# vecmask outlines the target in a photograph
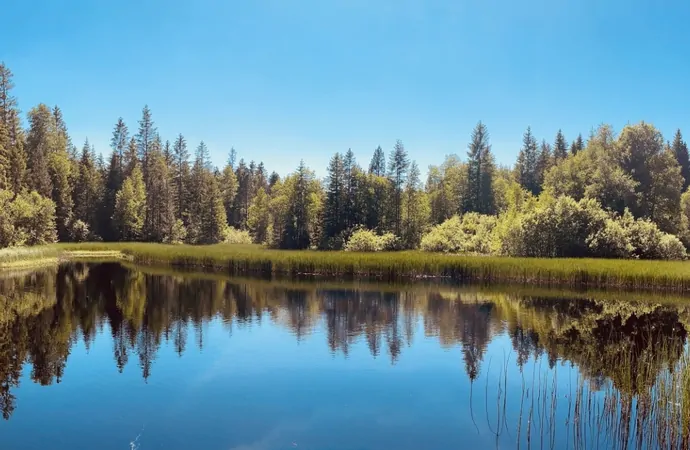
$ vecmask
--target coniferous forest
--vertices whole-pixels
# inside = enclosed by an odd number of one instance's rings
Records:
[[[283,249],[319,249],[361,251],[416,249],[441,252],[546,257],[601,257],[655,259],[684,259],[690,244],[690,159],[680,129],[668,141],[652,124],[641,122],[616,131],[606,124],[568,140],[559,129],[548,139],[538,139],[528,126],[513,167],[499,167],[493,158],[488,127],[480,121],[472,131],[466,154],[448,156],[438,165],[429,167],[426,181],[400,139],[387,150],[379,146],[359,161],[351,150],[332,155],[325,179],[318,179],[302,160],[293,173],[283,178],[255,161],[247,162],[230,149],[225,167],[213,167],[205,142],[189,143],[183,135],[164,137],[158,134],[152,112],[145,106],[137,123],[129,125],[121,118],[114,121],[110,150],[96,149],[87,141],[79,147],[71,141],[60,107],[38,104],[23,115],[13,94],[13,77],[9,68],[0,63],[0,248],[62,242],[105,241],[138,241],[198,244],[251,242]]]

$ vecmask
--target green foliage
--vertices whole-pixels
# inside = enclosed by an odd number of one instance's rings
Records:
[[[248,227],[254,242],[260,244],[267,243],[269,236],[269,230],[271,222],[270,198],[264,189],[260,188],[249,209]]]
[[[128,241],[135,241],[139,240],[143,237],[143,233],[146,210],[146,192],[144,184],[142,170],[136,165],[131,174],[124,182],[121,190],[117,193],[115,211],[113,218],[121,240]]]
[[[227,227],[224,232],[224,238],[223,242],[227,244],[252,244],[252,238],[247,230],[238,230],[232,227]]]
[[[494,199],[493,180],[495,168],[494,160],[489,143],[489,136],[487,127],[480,121],[472,132],[468,153],[466,194],[462,199],[464,204],[463,210],[467,212],[477,212],[483,214],[492,214],[494,211]]]
[[[354,231],[345,245],[344,250],[347,252],[374,252],[389,251],[397,249],[399,246],[399,239],[391,233],[387,233],[383,235],[377,235],[374,231],[365,229],[359,229]]]
[[[169,235],[167,238],[166,243],[175,244],[181,244],[186,241],[187,235],[187,231],[182,220],[176,218],[173,224]]]
[[[36,192],[15,195],[7,190],[0,190],[0,248],[27,245],[40,245],[56,242],[55,215],[55,204],[49,199],[41,196]]]
[[[491,235],[496,223],[496,217],[475,213],[467,213],[461,217],[457,215],[436,226],[422,238],[420,250],[430,252],[459,253],[470,253],[487,254],[491,252]]]

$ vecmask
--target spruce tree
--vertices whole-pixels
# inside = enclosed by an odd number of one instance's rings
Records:
[[[467,180],[467,185],[466,194],[463,198],[463,210],[467,212],[472,211],[484,214],[493,214],[494,206],[493,179],[495,166],[489,143],[489,134],[486,126],[480,121],[472,132],[471,141],[468,147]]]
[[[152,146],[157,137],[157,131],[153,123],[151,112],[147,104],[145,105],[142,111],[142,117],[139,123],[139,129],[136,138],[138,154],[139,159],[142,165],[142,170],[145,184],[148,189],[148,184],[150,180],[149,173],[149,157]]]
[[[262,244],[267,242],[269,238],[270,216],[270,198],[264,188],[260,188],[253,200],[249,210],[248,227],[253,240],[255,243]]]
[[[51,146],[48,158],[48,166],[52,189],[51,198],[55,204],[56,210],[56,225],[58,240],[65,241],[70,239],[70,228],[73,217],[73,195],[71,182],[75,177],[71,173],[73,166],[68,149],[72,145],[60,109],[56,106],[53,110],[53,122],[49,141]]]
[[[537,160],[536,169],[536,183],[538,187],[538,192],[542,191],[545,178],[547,172],[552,166],[553,160],[553,156],[550,144],[543,140],[539,149]]]
[[[561,129],[559,129],[555,140],[553,152],[553,157],[556,164],[566,158],[568,154],[568,150],[567,143]]]
[[[119,118],[113,130],[111,141],[111,148],[117,155],[117,160],[123,165],[126,161],[125,156],[127,152],[128,146],[130,143],[130,139],[128,129],[122,118]]]
[[[187,144],[182,134],[179,134],[173,145],[173,155],[172,176],[174,187],[174,193],[173,197],[175,206],[175,214],[176,218],[182,220],[186,224],[187,220],[189,197],[189,178],[190,174],[189,157],[189,153],[187,149]]]
[[[145,233],[147,240],[158,242],[168,242],[172,234],[172,229],[175,222],[172,191],[170,183],[169,169],[165,161],[165,157],[159,146],[159,141],[156,141],[152,147],[149,157],[150,159],[150,173],[151,177],[150,186],[147,192],[146,226]]]
[[[378,176],[386,176],[386,166],[385,155],[383,150],[380,145],[375,149],[369,168],[369,173]]]
[[[578,152],[583,150],[584,148],[584,141],[581,134],[579,134],[577,138],[577,139],[572,142],[570,152],[572,155],[576,155]]]
[[[398,140],[393,149],[389,160],[388,177],[390,181],[392,190],[391,203],[392,228],[396,235],[400,236],[402,221],[402,195],[404,186],[406,181],[410,163],[408,155],[401,140]]]
[[[336,153],[331,159],[329,165],[328,172],[326,196],[324,208],[323,227],[324,225],[323,237],[325,241],[323,245],[326,247],[339,247],[343,244],[334,240],[347,228],[346,205],[347,201],[346,182],[346,170],[341,153]]]
[[[409,170],[404,195],[403,221],[402,242],[405,248],[413,249],[418,247],[429,220],[429,205],[421,186],[420,177],[420,172],[416,162],[412,162]]]
[[[135,163],[131,173],[124,182],[122,188],[116,195],[116,201],[115,212],[112,219],[118,232],[119,239],[126,241],[137,241],[142,239],[146,208],[146,194],[142,172],[139,166]]]
[[[233,214],[233,210],[235,203],[235,198],[237,194],[238,186],[238,181],[232,166],[229,162],[231,158],[230,157],[228,163],[223,170],[221,178],[221,184],[220,188],[227,219],[231,219]]]
[[[74,189],[74,207],[75,219],[80,220],[87,225],[92,236],[98,236],[99,230],[99,214],[102,203],[101,192],[101,179],[94,160],[92,150],[87,139],[83,147],[79,167],[79,174],[76,185]]]
[[[517,180],[523,188],[536,195],[540,192],[540,187],[538,177],[538,158],[539,158],[537,142],[532,133],[529,126],[523,137],[523,146],[519,152],[516,167],[516,172]]]
[[[115,214],[115,209],[117,197],[117,193],[121,190],[124,182],[124,172],[119,153],[114,150],[111,154],[106,177],[104,184],[103,217],[101,229],[103,239],[107,241],[114,241],[118,239],[118,233],[112,218]]]
[[[28,178],[30,189],[34,190],[44,197],[51,197],[53,188],[50,177],[48,162],[51,150],[54,145],[54,118],[50,109],[45,104],[40,104],[30,111],[28,116],[30,128],[28,133],[26,150],[27,154]]]
[[[311,242],[311,238],[309,226],[311,185],[313,178],[313,174],[306,166],[302,160],[295,174],[295,181],[294,190],[291,196],[289,210],[283,234],[281,247],[289,249],[305,249],[309,247]]]
[[[683,192],[687,189],[690,184],[690,160],[687,143],[683,139],[680,129],[678,129],[675,134],[674,139],[671,145],[671,149],[677,161],[681,168],[681,174],[683,178]]]

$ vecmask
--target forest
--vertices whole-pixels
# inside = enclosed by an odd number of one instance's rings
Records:
[[[690,155],[680,130],[668,141],[654,125],[643,122],[627,125],[617,133],[606,123],[568,142],[559,129],[551,140],[539,140],[528,126],[513,167],[502,167],[495,162],[487,126],[480,121],[472,131],[465,156],[449,155],[439,165],[429,166],[426,181],[400,139],[387,152],[378,145],[368,164],[360,164],[351,150],[331,156],[325,179],[319,179],[303,160],[293,172],[283,178],[260,163],[239,158],[234,148],[230,149],[225,167],[213,167],[206,143],[189,144],[181,133],[167,141],[158,134],[151,110],[145,106],[135,128],[130,129],[122,118],[116,120],[107,157],[86,141],[79,149],[71,139],[60,107],[41,104],[29,109],[24,122],[13,91],[13,74],[6,65],[0,63],[0,248],[46,244],[55,242],[124,241],[200,244],[227,243],[255,243],[274,248],[367,251],[419,250],[434,252],[533,257],[589,257],[659,259],[685,259],[690,245]]]

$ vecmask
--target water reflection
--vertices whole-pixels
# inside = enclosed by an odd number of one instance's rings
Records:
[[[497,402],[498,417],[489,427],[499,441],[553,448],[556,444],[556,422],[570,433],[564,442],[578,447],[615,442],[622,448],[689,448],[690,380],[685,342],[690,320],[690,308],[678,299],[637,299],[630,294],[570,294],[568,299],[558,292],[419,286],[304,284],[177,274],[158,274],[111,264],[74,264],[27,274],[8,274],[0,278],[0,409],[5,420],[10,418],[18,405],[15,395],[24,367],[30,367],[30,380],[43,386],[61,382],[73,345],[82,341],[87,350],[102,332],[111,332],[113,361],[121,373],[128,364],[137,364],[145,381],[154,373],[157,353],[163,344],[172,345],[181,357],[190,345],[205,348],[204,323],[220,318],[230,336],[236,327],[248,327],[266,322],[289,329],[299,342],[321,328],[331,352],[348,356],[354,344],[364,341],[373,357],[386,357],[394,365],[423,329],[424,338],[436,338],[440,347],[462,347],[462,364],[470,382],[476,382],[482,373],[487,379],[482,400],[473,399],[468,406],[487,401]],[[528,363],[544,360],[550,370],[562,363],[577,367],[580,379],[563,395],[555,377],[543,371],[521,380],[521,391],[507,390],[507,364],[515,365],[521,374]],[[509,338],[509,355],[488,369],[485,354],[490,343],[500,337]]]

